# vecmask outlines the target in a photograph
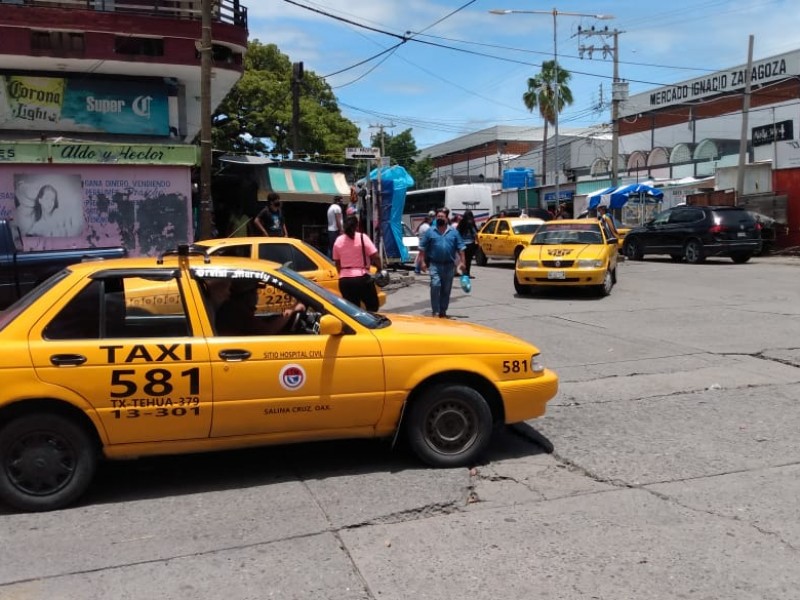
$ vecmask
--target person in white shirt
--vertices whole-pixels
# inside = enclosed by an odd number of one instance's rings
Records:
[[[431,210],[417,229],[418,245],[421,245],[422,240],[428,230],[430,229],[432,222],[435,218],[436,212]],[[414,268],[415,274],[421,274],[421,255],[418,253],[415,260]]]
[[[333,258],[333,246],[337,238],[343,231],[342,205],[343,197],[338,195],[333,197],[333,202],[327,210],[327,223],[328,245],[328,256]]]

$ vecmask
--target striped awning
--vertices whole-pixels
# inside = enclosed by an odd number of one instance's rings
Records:
[[[267,167],[268,183],[270,189],[280,194],[282,200],[289,201],[307,201],[325,203],[331,203],[334,196],[339,195],[349,199],[350,187],[346,180],[345,174],[341,172],[310,171],[277,167]]]

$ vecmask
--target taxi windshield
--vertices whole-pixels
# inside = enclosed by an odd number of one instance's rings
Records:
[[[540,228],[534,237],[531,243],[545,245],[568,244],[602,244],[603,240],[598,223],[591,223],[579,224],[571,223],[567,224],[547,223]]]
[[[326,289],[286,266],[282,266],[277,270],[283,275],[290,279],[299,286],[307,288],[322,297],[337,308],[366,327],[373,329],[383,328],[390,324],[389,319],[377,313],[371,313],[349,302],[343,298]]]

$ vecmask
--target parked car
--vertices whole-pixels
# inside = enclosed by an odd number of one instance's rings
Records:
[[[547,222],[538,228],[530,244],[522,251],[515,265],[514,286],[517,294],[528,294],[540,286],[571,287],[579,286],[593,288],[602,296],[609,295],[617,279],[617,241],[607,226],[597,220],[556,220]]]
[[[478,246],[475,256],[476,264],[484,267],[487,263],[489,258],[505,260],[515,260],[530,241],[538,227],[546,221],[536,218],[502,218],[496,217],[488,220],[479,230],[476,241]]]
[[[315,247],[297,238],[285,237],[233,237],[207,240],[195,243],[193,247],[206,251],[211,255],[230,256],[259,259],[287,265],[294,270],[336,294],[340,294],[338,285],[339,277],[334,262]],[[379,306],[384,306],[386,299],[386,293],[378,288]],[[376,268],[370,267],[373,273],[377,272]]]
[[[28,511],[52,510],[74,503],[90,485],[99,459],[128,459],[150,455],[180,454],[325,439],[403,437],[420,460],[435,467],[472,466],[489,445],[494,425],[515,423],[541,416],[558,389],[558,376],[541,365],[538,348],[526,341],[484,326],[421,316],[368,313],[288,268],[254,259],[193,254],[186,246],[173,255],[81,263],[62,270],[0,314],[0,365],[5,369],[0,394],[0,502]],[[169,311],[140,302],[143,285],[157,298],[175,292],[180,298]],[[255,287],[263,288],[271,301],[267,308],[252,313]],[[230,331],[230,317],[240,317],[236,334]]]
[[[419,250],[419,237],[413,233],[410,227],[404,223],[402,223],[403,229],[403,235],[402,242],[408,251],[408,258],[407,262],[411,264],[415,263]]]
[[[693,264],[702,262],[709,256],[728,256],[736,263],[745,263],[762,249],[760,229],[752,215],[744,208],[729,206],[705,206],[683,205],[673,207],[660,213],[643,226],[632,228],[625,238],[623,250],[626,257],[633,260],[641,260],[644,256],[654,254],[666,254],[676,261],[684,260]]]
[[[8,306],[38,284],[67,265],[90,259],[111,258],[126,257],[127,251],[121,247],[95,248],[77,248],[37,251],[24,251],[17,248],[14,241],[14,234],[10,222],[0,218],[0,310]]]

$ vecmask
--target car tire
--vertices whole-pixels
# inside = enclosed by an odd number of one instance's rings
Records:
[[[626,239],[623,246],[623,252],[626,257],[631,260],[643,260],[643,254],[641,244],[636,238],[632,239]]]
[[[604,276],[603,283],[596,288],[598,293],[601,297],[605,297],[610,295],[614,285],[615,277],[613,273],[609,270],[607,270]]]
[[[520,255],[524,249],[522,246],[515,248],[514,253],[514,259],[515,265],[518,260]]]
[[[687,263],[692,264],[699,264],[705,261],[705,251],[702,242],[697,239],[690,239],[685,243],[683,256]]]
[[[474,463],[485,450],[490,442],[493,425],[492,413],[485,399],[478,391],[465,385],[449,384],[434,385],[409,407],[407,426],[407,435],[412,451],[424,462],[432,466],[446,468],[468,466]]]
[[[480,247],[477,247],[475,255],[475,261],[478,266],[486,266],[488,260],[486,256]]]
[[[96,446],[88,432],[73,420],[61,415],[50,413],[33,413],[14,418],[0,430],[0,500],[17,509],[30,512],[54,510],[69,505],[86,491],[95,473],[97,462]]]
[[[748,252],[743,253],[735,253],[731,255],[732,261],[737,264],[742,264],[748,262],[753,255]]]
[[[524,284],[521,283],[515,272],[514,279],[514,287],[516,292],[520,295],[530,295],[533,290],[533,286]]]

